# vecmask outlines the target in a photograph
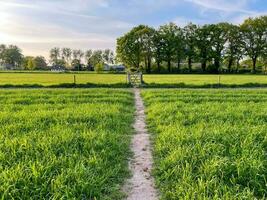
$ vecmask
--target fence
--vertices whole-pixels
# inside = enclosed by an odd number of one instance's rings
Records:
[[[132,85],[135,86],[141,86],[143,82],[143,74],[138,72],[139,73],[127,73],[127,83]]]

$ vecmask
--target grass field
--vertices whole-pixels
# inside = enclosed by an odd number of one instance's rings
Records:
[[[175,87],[176,85],[181,87],[186,86],[196,87],[201,86],[217,85],[220,81],[220,84],[225,86],[244,85],[258,85],[262,84],[267,86],[267,75],[145,75],[144,78],[146,83],[151,84],[149,85],[163,86],[165,85],[171,87]]]
[[[84,84],[88,83],[97,84],[121,84],[121,83],[125,84],[126,82],[126,75],[116,74],[104,74],[82,73],[78,74],[64,73],[0,73],[0,85],[25,85],[23,84],[32,85],[36,85],[47,86],[65,84],[70,84],[74,83],[74,76],[75,74],[77,84]]]
[[[157,185],[160,189],[162,195],[162,199],[227,199],[267,199],[267,193],[267,90],[173,90],[156,89],[152,90],[146,90],[142,92],[146,106],[147,119],[150,131],[153,133],[155,166],[155,174]]]
[[[121,195],[119,191],[124,178],[128,175],[127,162],[131,133],[131,125],[133,121],[133,95],[129,90],[101,89],[62,89],[58,90],[44,89],[30,89],[26,90],[0,90],[0,142],[0,198],[5,199],[119,199]]]
[[[9,86],[45,86],[71,86],[74,82],[74,74],[76,77],[76,84],[82,86],[105,86],[122,87],[126,87],[126,74],[106,74],[84,73],[75,74],[67,73],[60,74],[58,73],[44,73],[40,72],[38,73],[0,73],[0,87]],[[217,86],[219,81],[218,75],[169,75],[163,74],[161,75],[144,75],[144,80],[147,87],[208,87]],[[267,75],[220,75],[220,82],[221,86],[242,86],[246,87],[253,86],[267,86]]]

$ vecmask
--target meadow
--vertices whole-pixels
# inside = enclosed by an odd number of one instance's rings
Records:
[[[62,73],[40,72],[27,72],[16,73],[8,72],[2,72],[0,75],[0,87],[12,87],[16,86],[19,87],[23,86],[28,87],[33,86],[38,87],[72,87],[74,82],[74,74],[76,81],[76,86],[85,87],[97,87],[102,86],[107,87],[127,87],[125,74],[111,74],[81,73]],[[179,74],[173,75],[164,74],[158,75],[152,74],[154,75],[145,74],[144,77],[145,87],[176,87],[180,88],[187,87],[217,87],[220,82],[220,86],[231,87],[238,87],[236,86],[245,87],[251,87],[262,86],[267,87],[267,75],[177,75]]]
[[[154,147],[154,154],[155,166],[154,175],[163,199],[244,199],[267,199],[267,161],[266,157],[267,149],[267,89],[249,90],[236,90],[231,89],[221,90],[212,89],[190,90],[158,89],[143,90],[142,94],[146,107],[147,121],[149,129],[152,134],[152,139]]]
[[[132,129],[134,107],[133,102],[133,95],[130,90],[114,89],[54,89],[22,89],[18,90],[0,90],[0,142],[0,199],[121,199],[120,186],[128,175],[127,160],[130,153],[129,147]]]

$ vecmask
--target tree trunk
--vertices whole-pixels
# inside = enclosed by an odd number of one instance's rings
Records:
[[[177,71],[180,72],[180,67],[181,59],[178,59],[177,62]]]
[[[228,72],[231,72],[232,65],[233,63],[233,59],[231,57],[228,64]]]
[[[256,69],[257,57],[255,57],[252,59],[253,63],[253,68],[252,72],[255,73],[256,73]]]
[[[151,71],[151,59],[152,58],[148,57],[148,63],[147,61],[148,68],[148,72],[150,75]]]
[[[207,63],[205,59],[201,64],[202,71],[205,72],[206,70],[206,63]]]
[[[168,60],[168,71],[170,74],[171,70],[171,62],[172,61]]]
[[[192,70],[192,58],[190,56],[188,60],[188,64],[189,72],[193,71]]]
[[[220,60],[219,59],[215,59],[215,62],[214,62],[216,73],[220,72],[219,71],[220,65]]]
[[[160,63],[161,62],[157,61],[157,65],[158,73],[160,73],[161,69]]]
[[[239,69],[240,65],[239,60],[237,60],[237,67],[236,72],[239,73]]]
[[[145,70],[148,74],[148,60],[145,56],[145,60],[144,58],[145,62]]]

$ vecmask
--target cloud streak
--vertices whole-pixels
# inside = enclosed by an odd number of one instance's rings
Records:
[[[182,26],[190,22],[201,24],[208,23],[214,23],[220,21],[227,21],[236,23],[240,23],[244,18],[261,14],[266,14],[267,6],[264,0],[236,0],[233,4],[233,0],[169,0],[168,3],[164,0],[129,0],[125,1],[121,0],[44,0],[40,1],[34,0],[0,0],[0,43],[11,43],[19,45],[23,48],[25,54],[30,54],[34,55],[43,54],[47,56],[49,49],[55,46],[68,46],[72,48],[77,48],[86,49],[91,48],[95,49],[100,48],[115,48],[116,38],[120,36],[134,26],[140,24],[146,24],[157,27],[162,24],[173,21]]]

